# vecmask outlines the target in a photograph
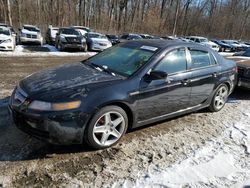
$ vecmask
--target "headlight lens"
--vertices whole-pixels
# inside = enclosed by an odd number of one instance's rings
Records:
[[[65,38],[65,36],[62,36],[60,37],[62,42],[67,42]]]
[[[3,42],[4,43],[11,43],[13,41],[10,39],[8,39]]]
[[[21,37],[26,37],[26,34],[25,33],[21,33]]]
[[[36,101],[36,100],[30,103],[32,104],[29,105],[29,109],[43,111],[57,111],[68,110],[75,109],[79,107],[80,107],[81,103],[81,101],[66,102],[62,103],[52,103],[40,101]]]

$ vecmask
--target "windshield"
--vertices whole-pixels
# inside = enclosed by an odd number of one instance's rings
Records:
[[[112,72],[125,76],[129,76],[136,72],[140,67],[144,65],[155,52],[153,51],[146,50],[142,49],[139,47],[135,48],[135,47],[114,46],[91,58],[86,61],[88,63],[100,66]]]
[[[129,38],[132,39],[142,39],[142,37],[138,35],[130,35]]]
[[[104,35],[98,34],[89,33],[88,36],[90,38],[95,38],[106,39],[108,38]]]
[[[113,39],[118,39],[118,36],[114,35],[108,35],[108,38]]]
[[[10,36],[8,35],[11,35],[10,30],[7,28],[3,27],[1,28],[0,29],[0,34],[6,35]]]
[[[201,37],[200,42],[208,42],[208,39],[203,38],[205,39],[202,38]]]
[[[73,29],[63,29],[61,32],[61,34],[70,35],[79,35],[81,34],[77,31]]]
[[[37,32],[41,32],[40,31],[38,28],[25,26],[23,28],[26,30]]]

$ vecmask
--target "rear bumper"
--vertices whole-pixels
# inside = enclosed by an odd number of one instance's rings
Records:
[[[89,115],[77,112],[75,113],[66,112],[54,115],[45,116],[37,114],[31,114],[23,113],[13,109],[10,105],[9,107],[9,111],[13,121],[17,127],[22,131],[32,136],[37,138],[48,142],[54,144],[61,144],[65,145],[70,144],[81,144],[83,140],[83,134],[85,126],[88,121]]]
[[[250,78],[245,78],[239,77],[237,85],[238,87],[242,87],[245,88],[250,89]]]
[[[102,45],[101,45],[97,43],[94,43],[90,45],[90,48],[91,50],[102,51],[112,46],[113,45],[104,45],[106,46]]]

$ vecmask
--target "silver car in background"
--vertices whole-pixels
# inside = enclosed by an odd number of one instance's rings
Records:
[[[31,25],[22,25],[24,26],[20,29],[18,30],[20,31],[19,38],[19,42],[20,44],[27,43],[34,43],[42,45],[43,43],[43,37],[42,37],[40,29],[38,27]]]
[[[98,33],[92,32],[90,32],[85,34],[88,47],[88,50],[98,51],[102,51],[112,46],[112,44],[105,35]]]

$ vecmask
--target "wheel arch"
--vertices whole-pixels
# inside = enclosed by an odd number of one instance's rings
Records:
[[[121,108],[126,112],[128,119],[128,129],[131,129],[133,127],[134,121],[134,116],[133,112],[129,106],[129,105],[126,104],[126,103],[119,101],[114,101],[112,102],[106,103],[98,107],[98,109],[100,109],[107,106],[117,106]]]

